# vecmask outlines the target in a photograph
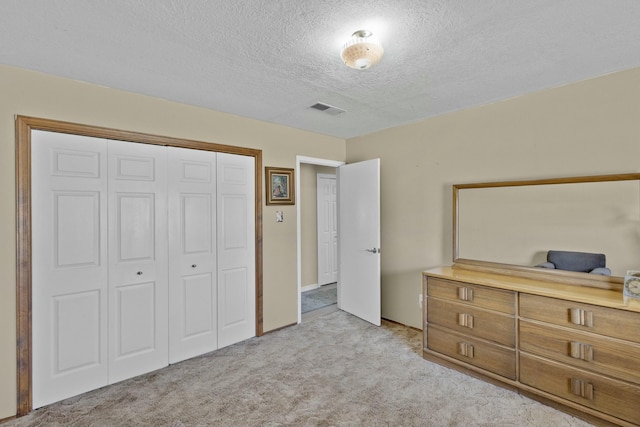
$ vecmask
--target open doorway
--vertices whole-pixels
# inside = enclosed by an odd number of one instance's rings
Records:
[[[338,161],[297,156],[296,163],[296,182],[297,238],[297,269],[298,291],[298,323],[302,322],[302,312],[307,311],[315,313],[324,311],[328,305],[332,305],[337,295],[337,283],[331,278],[318,278],[318,229],[317,225],[318,197],[317,184],[319,175],[328,177],[335,174],[336,168],[344,163]],[[304,314],[306,319],[309,314]]]
[[[300,296],[302,320],[303,322],[315,317],[319,314],[337,310],[337,267],[338,263],[337,250],[337,222],[336,171],[335,167],[309,164],[301,164],[300,173],[300,190],[301,195],[298,201],[301,212],[301,272],[302,279]]]

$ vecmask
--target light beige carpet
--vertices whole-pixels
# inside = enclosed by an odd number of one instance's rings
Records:
[[[386,322],[380,327],[376,327],[343,312],[336,311],[303,323],[144,375],[37,410],[22,418],[10,421],[2,426],[326,426],[566,426],[577,427],[589,424],[519,395],[424,360],[421,356],[421,332]]]

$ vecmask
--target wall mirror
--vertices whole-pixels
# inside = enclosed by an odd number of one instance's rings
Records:
[[[549,275],[574,278],[569,280],[619,283],[627,270],[640,270],[640,173],[598,176],[453,185],[453,258],[456,266],[474,266],[499,268],[539,275]],[[546,261],[547,250],[562,250],[584,252],[604,253],[612,273],[611,277],[536,268],[535,266]]]

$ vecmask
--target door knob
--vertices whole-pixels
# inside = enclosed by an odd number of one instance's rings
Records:
[[[378,253],[380,252],[380,248],[373,248],[371,249],[366,249],[367,252],[370,252],[376,254],[374,253]]]
[[[191,266],[192,268],[196,268],[198,266],[196,264],[192,264]]]
[[[142,271],[139,271],[135,274],[140,275],[144,274],[143,273]]]

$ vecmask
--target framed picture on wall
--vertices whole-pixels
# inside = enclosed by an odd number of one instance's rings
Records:
[[[294,175],[294,169],[271,167],[265,167],[266,183],[266,205],[295,205]]]

